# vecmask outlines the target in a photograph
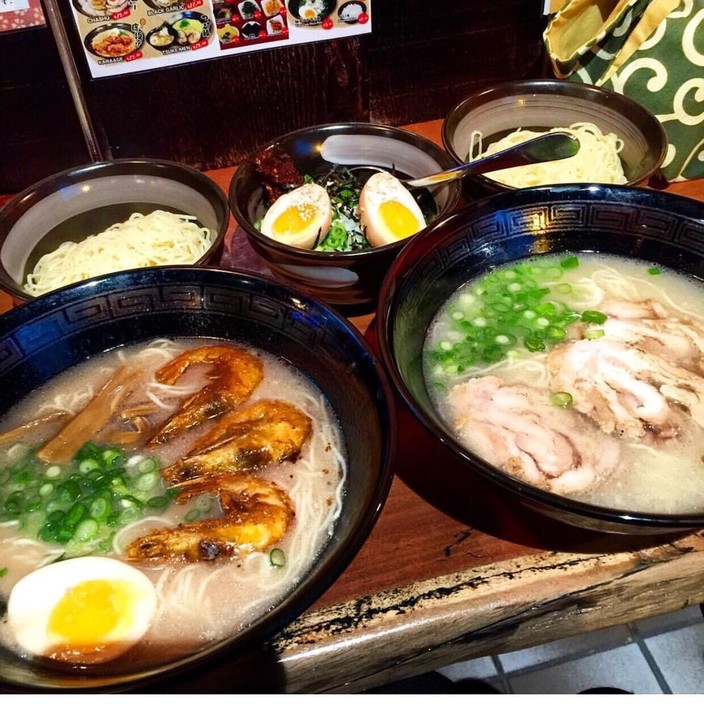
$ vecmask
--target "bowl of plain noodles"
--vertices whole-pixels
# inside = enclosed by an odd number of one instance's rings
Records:
[[[473,161],[541,134],[555,130],[571,132],[580,142],[580,150],[576,155],[567,159],[512,168],[464,179],[466,196],[474,197],[505,190],[563,183],[598,183],[620,185],[643,185],[657,175],[666,155],[667,141],[664,129],[658,119],[638,103],[620,94],[593,86],[555,79],[533,79],[507,82],[476,92],[459,103],[446,116],[442,128],[442,138],[445,148],[458,164]]]
[[[119,159],[78,166],[48,177],[17,195],[2,208],[0,219],[0,286],[20,303],[82,280],[118,271],[152,266],[218,264],[229,222],[229,209],[226,197],[217,184],[199,171],[179,163],[149,159]]]
[[[160,266],[115,273],[71,285],[15,307],[0,318],[0,570],[0,691],[183,691],[274,692],[287,690],[282,642],[264,644],[316,601],[355,557],[379,516],[392,481],[396,426],[389,382],[365,340],[351,323],[315,299],[273,281],[212,267]]]

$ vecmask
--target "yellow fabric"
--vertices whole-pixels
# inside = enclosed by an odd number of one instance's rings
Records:
[[[633,0],[575,0],[571,0],[555,15],[550,24],[550,31],[545,37],[548,52],[555,67],[559,67],[559,75],[563,77],[568,75],[576,60],[588,47],[596,42],[611,30],[623,12]]]
[[[640,20],[629,36],[622,48],[613,60],[609,69],[596,83],[596,85],[604,85],[638,49],[641,45],[655,30],[660,23],[679,5],[681,0],[653,0],[642,16]]]

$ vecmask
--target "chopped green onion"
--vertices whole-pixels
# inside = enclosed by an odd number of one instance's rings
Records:
[[[149,473],[154,471],[158,468],[156,460],[152,458],[146,458],[141,460],[137,466],[137,470],[140,474],[144,474]]]
[[[429,354],[437,374],[447,377],[463,373],[474,367],[486,366],[515,355],[522,349],[538,353],[566,339],[568,326],[583,319],[580,314],[563,301],[555,298],[555,294],[573,294],[573,285],[561,281],[565,271],[579,266],[579,259],[573,254],[560,259],[534,260],[502,269],[493,270],[468,286],[467,290],[460,293],[447,312],[447,334]],[[603,323],[606,318],[598,311],[592,311],[584,317],[585,322]]]
[[[97,469],[99,466],[98,462],[92,459],[84,459],[79,464],[78,469],[81,474],[87,474],[93,470]]]
[[[103,496],[99,496],[93,500],[90,506],[89,511],[90,514],[94,519],[103,520],[107,518],[111,511],[111,505],[109,500]]]
[[[286,562],[286,557],[284,551],[279,548],[275,548],[271,550],[269,555],[271,567],[281,568],[285,566]]]
[[[648,274],[653,275],[659,275],[663,272],[662,271],[659,266],[653,266],[648,268]]]
[[[573,398],[571,394],[567,392],[562,391],[551,394],[550,399],[551,403],[556,406],[563,408],[568,408],[572,406],[573,402]]]
[[[62,523],[63,526],[68,527],[75,528],[78,524],[87,514],[87,509],[82,503],[76,503],[69,510]]]
[[[560,341],[564,339],[566,335],[565,329],[559,326],[553,326],[555,325],[547,327],[545,331],[546,334],[546,338],[554,342]]]
[[[194,522],[200,518],[201,512],[197,509],[191,509],[184,517],[184,522]]]
[[[80,542],[86,542],[93,539],[98,535],[100,527],[97,521],[93,518],[87,518],[77,525],[73,537]]]
[[[173,494],[163,487],[157,462],[151,458],[141,458],[135,462],[128,462],[128,457],[120,450],[89,442],[84,444],[69,463],[47,465],[39,460],[34,452],[28,452],[11,466],[0,469],[0,520],[17,522],[20,532],[46,542],[65,544],[65,555],[73,556],[101,549],[109,550],[114,527],[127,524],[142,517],[146,511],[163,510],[171,501]],[[140,468],[142,473],[128,472],[127,465]]]
[[[155,488],[159,482],[160,477],[157,472],[152,471],[141,475],[135,482],[135,488],[141,492],[147,492]]]
[[[581,314],[581,318],[583,322],[595,324],[603,324],[607,319],[607,315],[600,311],[592,310],[586,310]]]
[[[599,339],[605,335],[605,331],[600,328],[598,329],[588,330],[585,334],[585,338],[589,340]]]
[[[533,352],[537,352],[546,350],[545,342],[535,336],[525,338],[524,344],[527,349]]]
[[[147,506],[151,508],[160,509],[164,508],[169,504],[169,499],[165,496],[155,496],[147,500]]]

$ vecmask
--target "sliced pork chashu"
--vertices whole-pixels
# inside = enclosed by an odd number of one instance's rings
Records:
[[[489,462],[525,482],[563,494],[586,490],[607,477],[617,465],[620,453],[617,441],[603,433],[591,423],[572,411],[554,406],[550,401],[548,391],[520,383],[508,383],[495,376],[484,376],[455,386],[448,395],[453,425],[463,443]]]
[[[617,433],[629,439],[643,438],[648,433],[661,438],[671,438],[679,434],[682,424],[688,422],[687,415],[700,426],[704,427],[704,378],[691,371],[622,341],[610,339],[608,335],[596,340],[582,340],[556,346],[547,357],[551,390],[568,392],[572,395],[574,408],[596,422],[605,433]]]

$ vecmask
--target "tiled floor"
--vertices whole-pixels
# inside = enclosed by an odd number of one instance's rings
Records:
[[[607,629],[519,651],[459,663],[440,669],[440,673],[454,681],[472,679],[488,682],[501,692],[521,694],[571,694],[598,687],[614,687],[638,694],[689,694],[704,693],[704,619],[699,605],[678,612]]]

